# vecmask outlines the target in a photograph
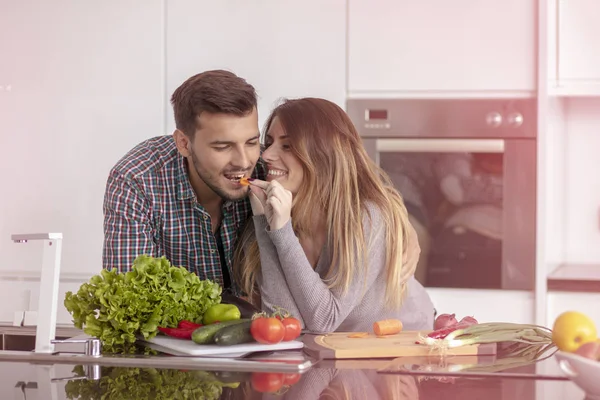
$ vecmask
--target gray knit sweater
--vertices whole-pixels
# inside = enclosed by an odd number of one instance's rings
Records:
[[[402,307],[396,310],[384,309],[384,302],[386,282],[385,269],[385,245],[383,225],[378,210],[371,208],[372,219],[364,218],[365,237],[370,239],[367,243],[368,255],[366,268],[359,268],[351,283],[349,290],[343,295],[339,290],[329,289],[322,279],[325,275],[331,259],[330,249],[325,246],[314,270],[310,264],[299,241],[292,228],[291,221],[279,230],[270,231],[265,215],[254,216],[255,229],[260,252],[261,274],[257,277],[264,311],[272,312],[276,305],[287,310],[302,322],[304,329],[317,333],[324,333],[336,331],[372,331],[373,322],[384,319],[392,318],[401,319],[405,330],[424,330],[433,328],[434,310],[432,302],[422,285],[414,279],[413,273],[418,259],[419,248],[416,242],[409,244],[409,251],[417,252],[404,257],[412,264],[403,266],[410,274],[406,276],[407,292]],[[409,235],[409,241],[416,241],[416,233]]]

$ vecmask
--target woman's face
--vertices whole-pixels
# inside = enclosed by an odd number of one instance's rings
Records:
[[[291,192],[295,195],[300,189],[303,179],[303,170],[301,162],[291,151],[288,139],[279,121],[278,117],[275,117],[272,122],[266,135],[265,143],[266,149],[262,155],[263,160],[267,163],[268,168],[267,181],[277,180],[283,187]]]

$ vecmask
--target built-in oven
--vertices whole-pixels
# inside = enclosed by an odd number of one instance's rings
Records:
[[[536,205],[536,146],[537,124],[535,99],[348,99],[347,109],[370,155],[386,173],[403,197],[412,224],[417,232],[421,248],[421,256],[416,274],[417,279],[427,287],[470,288],[528,290],[534,289]]]

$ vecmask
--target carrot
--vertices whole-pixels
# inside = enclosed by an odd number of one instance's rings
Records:
[[[390,319],[378,321],[373,324],[373,328],[374,332],[377,336],[381,336],[390,335],[396,334],[402,331],[403,325],[401,321],[396,319]]]
[[[355,333],[348,335],[348,338],[363,338],[368,337],[369,334],[366,332],[359,332]]]
[[[241,185],[248,186],[249,184],[248,178],[244,177],[242,177],[239,182]]]

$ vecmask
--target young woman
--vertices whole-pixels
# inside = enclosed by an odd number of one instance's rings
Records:
[[[356,130],[346,113],[332,102],[314,97],[285,101],[273,111],[266,124],[265,148],[262,157],[269,167],[267,181],[253,180],[250,186],[254,228],[250,227],[240,239],[235,265],[238,284],[252,300],[259,296],[261,309],[271,312],[278,306],[286,309],[302,322],[305,329],[315,332],[350,331],[371,331],[373,322],[390,318],[401,319],[405,329],[433,329],[434,307],[425,289],[413,278],[420,251],[415,232],[410,224],[402,198],[392,185],[387,176],[368,156]]]

